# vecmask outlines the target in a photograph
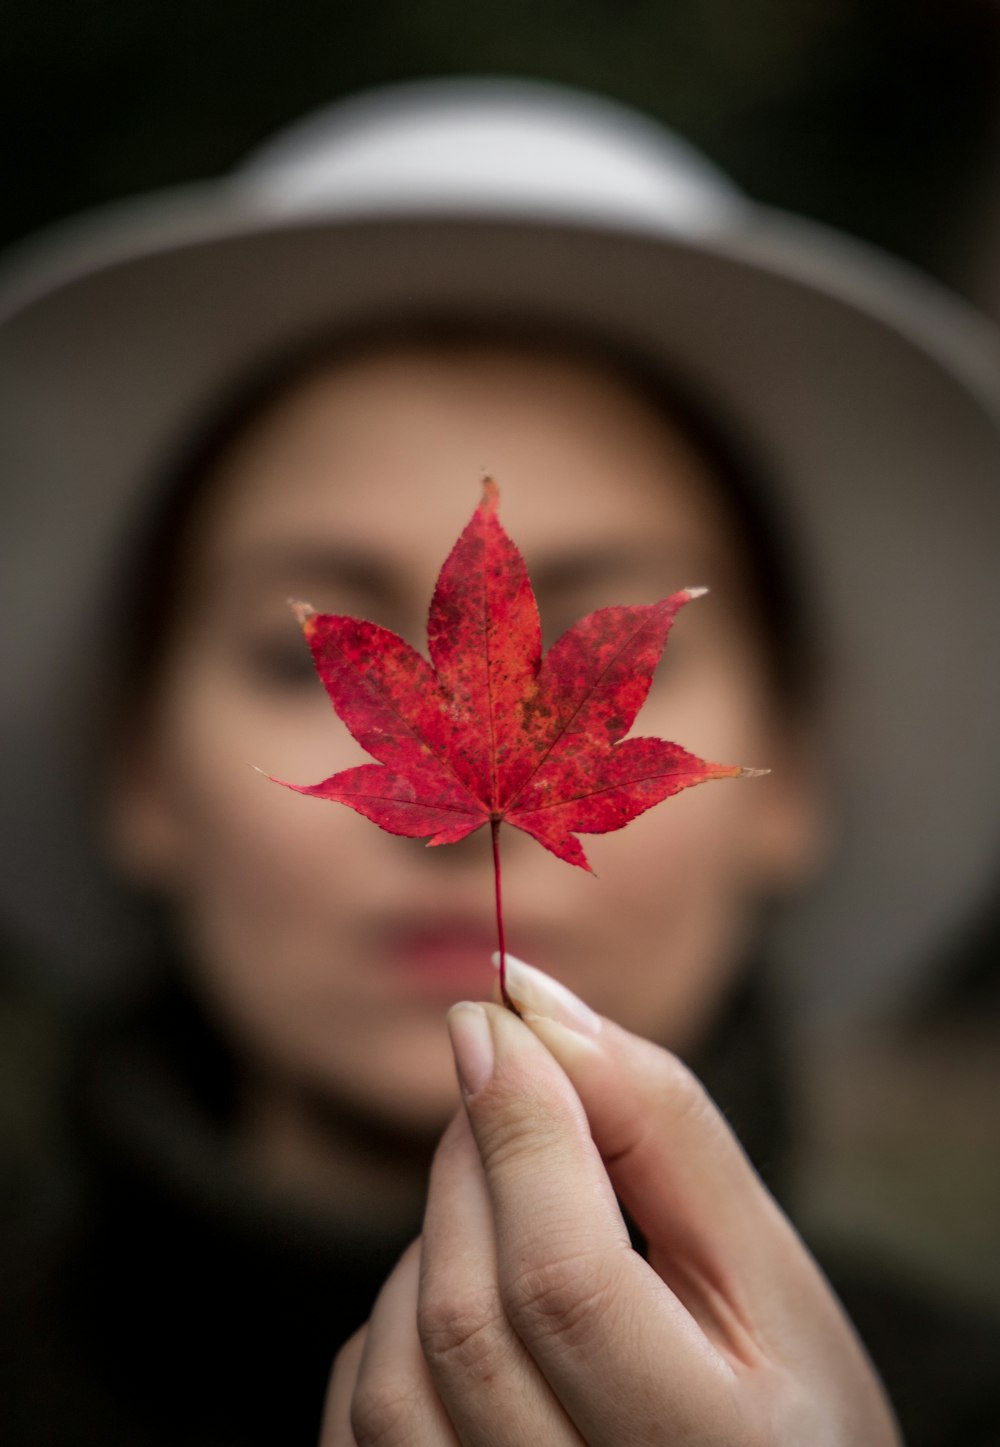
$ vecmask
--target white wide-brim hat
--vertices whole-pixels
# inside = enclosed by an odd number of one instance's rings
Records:
[[[1000,352],[993,331],[935,286],[839,235],[750,203],[699,155],[656,125],[606,101],[536,83],[468,80],[401,86],[329,108],[282,135],[230,178],[115,207],[51,233],[10,260],[0,286],[0,467],[5,511],[0,556],[6,634],[0,739],[5,774],[0,910],[69,981],[92,982],[127,965],[141,943],[124,896],[99,864],[92,702],[106,683],[105,590],[167,459],[251,366],[320,334],[417,312],[504,314],[590,330],[678,373],[759,445],[806,558],[840,670],[829,734],[843,841],[830,872],[789,921],[782,948],[808,1005],[855,1010],[891,999],[983,895],[1000,857]]]

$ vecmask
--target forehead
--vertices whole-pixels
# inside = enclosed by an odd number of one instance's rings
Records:
[[[211,479],[199,520],[197,552],[211,566],[223,565],[251,552],[329,541],[342,549],[373,549],[396,557],[400,566],[417,571],[456,536],[478,498],[480,478],[488,472],[500,482],[504,522],[531,560],[594,545],[711,551],[726,547],[727,521],[706,464],[680,430],[610,372],[589,363],[524,349],[469,344],[465,347],[395,347],[319,369],[289,388],[244,428]]]

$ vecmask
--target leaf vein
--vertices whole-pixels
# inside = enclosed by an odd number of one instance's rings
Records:
[[[504,808],[504,813],[509,814],[514,808],[518,799],[535,779],[558,745],[570,730],[570,726],[598,690],[609,670],[616,664],[628,647],[632,645],[643,631],[651,627],[651,620],[647,619],[629,636],[595,679],[592,684],[539,759],[512,799]],[[547,805],[543,807],[556,807]]]
[[[362,680],[366,688],[376,696],[391,715],[396,718],[403,730],[402,734],[385,734],[389,738],[408,738],[413,740],[453,778],[475,804],[480,802],[457,773],[447,752],[442,756],[396,708],[387,692],[378,686],[381,676],[377,671],[367,673],[357,666],[338,642],[334,640],[334,645],[346,663]],[[440,692],[441,682],[433,665],[428,665]],[[417,654],[425,665],[426,660]]]

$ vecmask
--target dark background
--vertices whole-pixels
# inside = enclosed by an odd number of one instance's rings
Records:
[[[992,0],[496,0],[352,0],[5,0],[0,11],[0,135],[4,152],[0,244],[13,242],[71,212],[148,189],[218,174],[280,125],[341,94],[396,79],[463,72],[524,74],[579,84],[638,105],[683,131],[757,198],[832,223],[899,254],[1000,313],[1000,11]],[[819,1214],[897,1238],[900,1220],[915,1222],[908,1244],[961,1279],[1000,1293],[1000,1244],[1000,1156],[995,1101],[1000,1095],[1000,910],[988,905],[939,970],[937,990],[906,1020],[872,1040],[839,1041],[811,1054],[816,1159],[807,1198]],[[0,966],[0,1162],[13,1161],[12,1181],[44,1135],[60,1053],[59,1029],[45,1005],[24,994],[25,972]]]

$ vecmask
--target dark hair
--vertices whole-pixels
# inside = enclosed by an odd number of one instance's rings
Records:
[[[155,500],[133,545],[115,616],[124,622],[118,656],[116,708],[133,706],[146,695],[174,619],[181,555],[206,484],[248,428],[299,383],[324,369],[396,348],[456,353],[478,345],[587,363],[615,380],[678,430],[705,465],[748,559],[747,589],[771,678],[782,704],[796,711],[813,705],[817,679],[817,645],[802,568],[773,497],[769,472],[756,448],[686,384],[644,356],[589,333],[491,317],[420,317],[401,323],[368,326],[311,341],[257,367],[234,386],[163,473]]]

